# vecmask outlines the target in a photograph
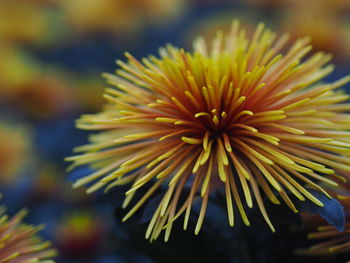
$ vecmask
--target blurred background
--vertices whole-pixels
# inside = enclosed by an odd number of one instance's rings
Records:
[[[138,58],[157,53],[159,47],[169,43],[190,50],[192,41],[199,34],[209,39],[215,35],[218,28],[228,30],[232,19],[238,18],[247,30],[253,30],[258,22],[263,22],[277,32],[290,32],[292,39],[302,36],[310,36],[315,50],[322,50],[332,53],[336,70],[327,80],[334,80],[350,72],[350,0],[130,0],[0,0],[0,190],[4,195],[3,201],[11,215],[23,207],[29,208],[30,213],[26,220],[33,224],[45,223],[46,227],[40,234],[51,241],[60,252],[56,262],[96,262],[100,263],[119,262],[214,262],[276,262],[280,255],[292,255],[284,262],[297,262],[292,250],[300,244],[282,247],[273,257],[270,248],[263,252],[259,250],[265,239],[270,237],[263,237],[260,243],[240,245],[240,251],[227,256],[222,243],[228,240],[226,234],[217,232],[216,225],[225,224],[225,214],[223,222],[215,222],[196,239],[192,233],[181,234],[166,246],[161,241],[151,245],[143,239],[146,224],[132,221],[122,225],[118,216],[124,212],[117,209],[123,197],[121,189],[107,194],[86,195],[83,189],[72,189],[71,182],[86,172],[88,168],[66,173],[67,164],[62,159],[72,154],[72,148],[85,143],[87,132],[76,130],[74,122],[82,113],[98,112],[103,104],[102,94],[106,86],[101,76],[102,72],[115,72],[115,60],[123,58],[126,50]],[[298,262],[334,262],[300,257]],[[182,239],[195,243],[185,248],[179,244]],[[306,233],[298,233],[293,242],[302,241]],[[249,248],[257,250],[251,255],[244,250]]]

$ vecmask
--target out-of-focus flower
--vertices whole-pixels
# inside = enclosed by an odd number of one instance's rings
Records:
[[[181,15],[186,5],[186,1],[180,0],[102,0],[72,0],[70,1],[60,0],[67,22],[76,30],[81,33],[93,33],[100,32],[104,33],[109,32],[119,32],[132,31],[137,29],[145,23],[158,23],[162,20],[162,23],[169,21],[177,16]]]
[[[339,231],[335,226],[324,225],[324,222],[319,220],[319,217],[313,218],[312,222],[309,217],[309,225],[319,225],[316,232],[308,233],[308,239],[312,239],[319,242],[307,249],[300,249],[296,252],[302,255],[327,255],[348,252],[350,251],[350,201],[349,184],[341,184],[336,187],[331,187],[328,189],[330,194],[338,199],[344,207],[346,220],[346,223],[343,231]]]
[[[328,9],[329,12],[340,12],[344,11],[349,8],[350,8],[350,4],[349,1],[345,0],[311,0],[306,2],[302,0],[283,0],[279,2],[284,2],[287,6],[288,7],[298,7],[298,8],[303,6],[310,10],[312,9],[310,8],[319,9]]]
[[[308,36],[311,37],[311,43],[314,49],[318,51],[330,52],[334,56],[337,63],[344,64],[350,56],[349,20],[348,11],[350,7],[350,1],[344,0],[312,0],[308,1],[300,0],[250,0],[247,2],[259,6],[256,10],[263,9],[272,17],[274,17],[274,24],[279,26],[282,32],[289,32],[294,40],[295,39]]]
[[[326,240],[312,246],[308,250],[297,251],[301,254],[306,255],[325,255],[348,252],[350,251],[350,223],[347,223],[342,233],[333,226],[324,226],[318,227],[317,232],[310,233],[308,236],[309,239],[321,240],[323,239]]]
[[[70,186],[70,183],[62,179],[63,169],[53,162],[50,162],[46,160],[40,160],[40,162],[45,164],[37,168],[37,173],[34,179],[33,186],[32,197],[33,197],[40,201],[47,200],[55,200],[67,203],[74,205],[78,203],[82,203],[90,200],[84,193],[83,188],[82,191],[73,191]],[[61,194],[57,195],[58,191]]]
[[[261,7],[269,8],[274,7],[283,7],[287,4],[286,3],[287,0],[248,0],[247,2],[252,5],[254,6]]]
[[[82,129],[102,131],[90,137],[91,144],[75,148],[83,154],[67,158],[74,162],[72,167],[88,164],[97,171],[75,182],[75,187],[91,184],[87,191],[89,193],[106,186],[107,190],[115,186],[132,183],[131,189],[126,192],[125,207],[132,201],[137,190],[149,183],[149,188],[124,218],[125,221],[136,212],[160,186],[166,186],[167,190],[154,212],[146,233],[146,238],[156,239],[165,228],[165,241],[169,238],[174,220],[184,213],[184,230],[187,226],[193,201],[198,194],[203,198],[195,232],[199,232],[203,222],[210,193],[225,191],[229,225],[234,226],[234,205],[246,225],[251,225],[244,208],[252,208],[255,201],[271,230],[275,231],[265,208],[262,195],[266,195],[273,204],[280,204],[280,199],[294,211],[298,212],[289,194],[301,201],[310,200],[320,206],[324,206],[307,188],[313,188],[330,197],[314,180],[336,185],[331,179],[345,175],[350,169],[349,155],[350,139],[349,127],[350,115],[344,112],[349,110],[350,104],[344,103],[349,97],[337,88],[350,81],[349,75],[332,84],[317,84],[321,79],[333,70],[333,66],[327,64],[331,57],[321,52],[305,57],[311,50],[308,39],[298,39],[288,50],[285,46],[288,39],[285,35],[277,39],[274,33],[259,25],[251,38],[247,38],[244,31],[239,29],[238,23],[234,22],[230,33],[226,35],[219,33],[210,48],[201,37],[194,44],[194,53],[189,53],[170,45],[160,50],[161,59],[151,56],[140,61],[127,53],[128,63],[117,61],[121,68],[116,71],[117,75],[105,74],[107,81],[116,88],[108,88],[104,96],[109,102],[101,113],[82,116],[76,126]]]
[[[28,82],[24,82],[17,90],[15,93],[11,93],[7,101],[16,105],[20,106],[19,109],[23,109],[26,115],[38,118],[43,118],[51,116],[55,116],[66,113],[72,110],[75,106],[73,102],[73,93],[70,89],[70,85],[56,76],[47,76],[43,75]]]
[[[301,0],[248,0],[249,3],[253,4],[266,6],[270,7],[272,6],[285,8],[285,9],[303,5],[306,6],[311,6],[311,5],[317,8],[320,7],[318,6],[325,7],[323,6],[330,8],[329,10],[339,10],[343,9],[350,8],[350,4],[349,1],[345,0],[311,0],[307,1]]]
[[[98,99],[95,94],[102,94],[101,88],[103,85],[103,79],[101,78],[84,75],[72,75],[70,79],[70,85],[72,86],[72,90],[74,94],[74,98],[76,98],[76,103],[79,109],[87,109],[91,111],[100,109],[103,104],[103,99],[101,95]]]
[[[73,109],[75,105],[73,97],[73,92],[68,83],[64,81],[64,74],[59,71],[46,66],[40,63],[23,50],[9,45],[0,45],[1,50],[0,71],[0,100],[5,105],[16,105],[16,109],[22,109],[23,113],[31,117],[39,118],[62,114]]]
[[[86,211],[79,211],[71,214],[67,214],[61,222],[56,231],[56,239],[60,250],[62,255],[72,257],[81,257],[83,256],[88,257],[93,254],[97,254],[99,245],[101,245],[101,241],[107,227],[104,221],[99,218],[95,216],[90,212]]]
[[[0,122],[0,180],[1,184],[9,184],[15,182],[19,175],[27,169],[31,159],[32,151],[32,137],[31,130],[27,128],[20,125],[13,124],[9,122]]]
[[[37,234],[43,227],[41,226],[35,226],[24,224],[22,221],[27,212],[26,210],[22,210],[14,216],[10,217],[5,214],[4,208],[1,208],[0,215],[0,262],[19,263],[32,262],[51,263],[55,262],[50,259],[56,255],[56,251],[50,248],[50,242],[43,242]]]
[[[10,44],[0,43],[1,56],[0,65],[0,90],[2,97],[11,92],[16,92],[17,88],[24,82],[30,80],[35,76],[40,69],[39,63],[30,56],[25,51]]]
[[[10,43],[33,44],[43,43],[47,42],[49,36],[51,36],[50,31],[50,10],[44,5],[40,5],[39,1],[10,0],[2,0],[0,3],[0,17],[2,18],[0,22],[0,37],[1,41],[5,41]]]
[[[295,6],[292,8],[286,9],[286,13],[282,18],[281,22],[283,31],[288,31],[294,39],[295,38],[309,36],[311,39],[311,43],[317,51],[323,51],[332,53],[338,61],[344,62],[344,57],[348,57],[350,55],[350,51],[348,47],[350,44],[350,39],[348,35],[349,30],[348,28],[346,19],[339,14],[341,10],[334,8],[333,3],[316,3],[308,2],[306,5],[305,1],[301,2],[296,1]]]

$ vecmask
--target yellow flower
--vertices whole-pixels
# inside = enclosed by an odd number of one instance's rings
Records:
[[[42,229],[42,226],[33,226],[22,223],[23,218],[27,213],[25,209],[21,211],[13,217],[7,217],[3,208],[1,208],[0,215],[0,262],[14,262],[18,263],[31,262],[51,263],[55,262],[49,259],[55,256],[57,252],[53,249],[50,249],[50,242],[44,242],[35,234]]]
[[[323,239],[325,240],[308,248],[310,249],[297,251],[299,254],[306,255],[322,255],[342,253],[350,251],[350,234],[349,236],[350,228],[350,223],[346,223],[344,231],[340,232],[333,226],[324,226],[318,227],[317,232],[310,233],[308,236],[309,239],[316,239],[318,240]]]
[[[62,0],[58,0],[58,3],[62,6],[63,14],[69,25],[75,29],[80,33],[113,32],[131,31],[136,30],[146,23],[163,24],[173,20],[180,16],[186,9],[188,2],[181,0],[102,0],[72,0],[68,1]]]
[[[0,31],[1,41],[4,42],[14,43],[37,44],[45,42],[48,34],[49,34],[49,14],[43,5],[28,2],[30,1],[8,0],[2,0],[0,3],[0,15],[2,18],[0,21]],[[5,52],[1,51],[3,56]],[[21,17],[21,19],[17,18]]]
[[[329,192],[332,196],[337,198],[343,206],[345,211],[346,222],[343,231],[339,231],[335,226],[325,225],[321,225],[318,223],[317,231],[308,234],[308,239],[317,240],[318,243],[306,249],[299,249],[295,252],[302,255],[326,255],[350,252],[350,223],[348,213],[349,215],[350,202],[349,189],[349,185],[345,184],[341,184],[335,188],[328,188]],[[317,225],[317,221],[312,223]]]
[[[14,183],[25,169],[27,169],[32,159],[32,143],[31,145],[32,134],[31,130],[24,126],[19,125],[4,121],[0,121],[0,181],[2,185]]]
[[[349,97],[337,89],[350,80],[349,76],[331,84],[321,84],[317,82],[333,70],[333,65],[326,65],[331,57],[320,52],[305,58],[311,49],[306,38],[297,40],[291,47],[285,47],[289,38],[285,35],[280,38],[260,24],[251,38],[247,38],[244,31],[239,29],[239,22],[234,22],[230,33],[224,36],[220,31],[210,47],[200,38],[194,42],[194,51],[189,53],[170,45],[160,50],[160,59],[153,56],[139,61],[126,52],[128,63],[118,61],[119,68],[115,74],[105,74],[107,82],[115,88],[108,88],[104,96],[108,103],[101,113],[90,115],[83,115],[77,123],[78,128],[100,132],[90,137],[90,144],[75,149],[82,154],[66,159],[74,162],[73,167],[89,164],[97,171],[75,182],[75,188],[93,182],[88,189],[89,193],[106,186],[107,190],[115,186],[132,183],[130,190],[126,192],[124,207],[128,206],[137,190],[147,184],[151,187],[125,216],[124,221],[135,213],[161,185],[168,187],[147,228],[146,237],[155,240],[165,228],[165,240],[168,240],[174,220],[184,213],[184,229],[187,229],[192,204],[198,194],[203,199],[195,231],[197,235],[202,225],[210,193],[225,190],[229,225],[234,226],[234,206],[236,206],[244,223],[250,225],[245,210],[256,204],[270,228],[275,231],[264,205],[262,195],[266,195],[274,204],[280,204],[280,199],[294,211],[298,212],[287,193],[302,201],[308,199],[320,206],[324,205],[308,191],[307,186],[329,195],[314,180],[336,185],[331,179],[343,175],[345,171],[350,171],[349,160],[350,133],[345,131],[350,128],[350,115],[343,113],[350,109],[350,104],[342,103]],[[189,186],[190,190],[186,197],[182,190]]]

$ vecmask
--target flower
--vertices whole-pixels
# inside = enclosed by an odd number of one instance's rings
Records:
[[[317,232],[310,233],[308,236],[309,239],[325,239],[327,240],[312,246],[306,250],[302,250],[296,251],[300,254],[305,255],[323,255],[341,253],[348,252],[350,249],[350,223],[347,223],[345,227],[344,231],[340,232],[333,226],[324,226],[318,227]]]
[[[339,231],[336,227],[328,225],[321,224],[313,219],[313,224],[318,224],[317,231],[308,234],[308,239],[317,240],[324,240],[306,249],[298,249],[297,252],[302,255],[320,255],[335,254],[342,253],[350,251],[350,220],[349,213],[350,205],[349,184],[340,184],[338,187],[329,189],[329,193],[340,201],[344,208],[345,212],[346,223],[343,230]]]
[[[0,103],[9,107],[15,107],[16,110],[20,110],[29,117],[33,118],[46,118],[50,116],[56,116],[64,114],[70,111],[76,107],[76,103],[74,99],[74,91],[70,88],[69,75],[60,69],[52,70],[50,66],[41,63],[28,52],[23,49],[16,46],[4,44],[0,43],[0,49],[4,53],[0,62]]]
[[[342,14],[342,13],[346,7],[341,5],[340,1],[318,1],[317,4],[312,1],[307,2],[303,1],[294,1],[291,7],[284,10],[287,10],[279,23],[281,25],[281,29],[287,31],[295,38],[302,36],[308,36],[312,38],[311,42],[314,49],[318,51],[323,51],[332,53],[337,62],[346,63],[349,57],[349,41],[347,23],[348,25],[348,16]],[[332,35],[332,40],[327,36]]]
[[[192,204],[198,195],[203,198],[195,231],[197,235],[203,222],[210,193],[225,192],[229,225],[234,226],[234,205],[246,225],[251,225],[246,213],[246,207],[251,208],[255,202],[271,230],[275,231],[264,205],[263,194],[274,204],[280,204],[280,197],[294,212],[298,211],[289,195],[302,201],[309,200],[320,206],[324,205],[306,189],[314,188],[331,198],[314,180],[336,186],[331,179],[343,176],[350,170],[348,155],[350,133],[344,130],[349,128],[350,115],[343,113],[350,109],[350,104],[342,103],[350,97],[337,89],[350,80],[349,75],[331,84],[322,84],[317,82],[331,72],[334,66],[327,64],[331,56],[320,52],[305,58],[311,49],[308,38],[300,39],[287,49],[287,35],[277,39],[274,33],[259,25],[251,38],[246,38],[244,30],[239,30],[239,23],[235,21],[229,34],[224,35],[219,32],[210,49],[201,37],[195,41],[193,54],[169,45],[160,50],[160,59],[153,56],[139,61],[126,52],[128,63],[118,61],[119,68],[115,74],[105,74],[108,83],[116,88],[107,88],[105,96],[108,103],[102,112],[90,115],[83,115],[77,122],[77,128],[101,131],[90,137],[90,144],[79,147],[74,150],[84,153],[66,159],[74,162],[72,167],[89,164],[97,171],[76,181],[75,187],[92,183],[86,192],[90,193],[107,185],[107,190],[115,186],[132,183],[130,190],[126,192],[125,207],[131,202],[137,190],[149,183],[150,188],[127,214],[125,220],[135,213],[160,186],[168,187],[148,226],[146,237],[155,240],[165,228],[165,240],[168,240],[174,220],[184,213],[184,230],[187,226]],[[191,188],[187,196],[183,189]]]
[[[186,9],[187,4],[186,1],[180,0],[165,0],[161,1],[157,0],[121,0],[117,1],[111,0],[75,0],[69,1],[59,0],[58,2],[62,8],[64,17],[68,25],[73,28],[75,33],[76,32],[84,34],[89,33],[114,33],[137,30],[146,23],[156,24],[163,24],[173,20],[180,16]]]
[[[67,213],[64,217],[60,222],[56,230],[56,234],[55,235],[57,240],[58,246],[63,255],[74,257],[90,257],[99,251],[102,241],[105,236],[107,226],[106,221],[99,217],[95,215],[93,215],[91,211],[83,210],[79,210],[73,213]]]
[[[31,262],[54,263],[49,258],[55,257],[56,253],[55,249],[50,249],[50,242],[44,242],[35,234],[42,229],[42,226],[33,226],[22,223],[22,220],[27,213],[27,210],[22,210],[14,216],[10,217],[5,214],[4,208],[2,208],[0,212],[0,262],[14,262],[18,263]]]
[[[32,137],[31,134],[31,130],[24,126],[5,121],[0,121],[0,181],[3,185],[8,183],[10,184],[16,181],[23,171],[28,168],[29,163],[32,159],[31,154],[33,150],[31,141]]]
[[[50,33],[50,14],[44,4],[29,2],[31,1],[15,0],[4,0],[0,2],[0,14],[2,18],[0,22],[0,31],[1,41],[16,44],[41,44],[47,41],[48,36]],[[22,19],[18,19],[18,17],[22,17]]]

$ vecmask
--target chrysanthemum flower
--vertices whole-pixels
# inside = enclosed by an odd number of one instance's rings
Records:
[[[58,0],[62,8],[64,16],[70,26],[81,33],[110,32],[115,32],[132,31],[139,28],[143,24],[146,22],[160,22],[164,23],[177,17],[184,11],[188,3],[182,0],[104,0],[74,0],[68,1],[62,0]]]
[[[286,8],[292,8],[296,6],[305,5],[312,5],[316,8],[318,8],[318,6],[326,6],[331,9],[340,9],[347,10],[350,6],[349,1],[345,0],[311,0],[306,2],[302,0],[279,0],[281,1],[275,0],[250,0],[248,1],[254,4],[266,6],[266,5],[270,7],[270,6]]]
[[[27,168],[31,159],[31,153],[32,149],[31,140],[32,138],[30,129],[27,128],[20,125],[15,125],[9,122],[0,122],[0,180],[1,184],[5,184],[14,182],[25,168]]]
[[[86,211],[78,211],[74,213],[69,213],[64,216],[55,232],[58,245],[62,254],[73,257],[88,257],[98,252],[106,232],[106,221],[90,212]]]
[[[76,187],[93,183],[88,189],[89,193],[106,186],[107,190],[118,185],[132,183],[130,190],[126,192],[125,207],[129,204],[137,190],[149,183],[150,188],[126,215],[124,221],[134,214],[161,185],[168,188],[156,209],[147,229],[146,236],[152,240],[159,236],[162,229],[166,228],[165,239],[168,239],[174,220],[184,213],[184,229],[187,228],[192,205],[197,195],[203,198],[195,232],[201,229],[210,193],[225,192],[229,224],[233,227],[235,219],[234,205],[246,225],[251,225],[245,210],[257,205],[271,229],[275,230],[264,205],[264,194],[273,204],[280,204],[281,200],[295,212],[297,211],[292,199],[310,200],[320,206],[324,205],[308,191],[308,186],[328,195],[315,181],[336,184],[330,179],[343,175],[350,170],[349,159],[350,133],[344,130],[349,128],[350,115],[343,113],[350,109],[350,104],[343,103],[349,96],[337,89],[350,80],[348,76],[332,84],[317,84],[319,80],[331,72],[334,66],[326,65],[331,57],[321,52],[304,58],[311,50],[308,39],[300,39],[287,49],[287,36],[276,39],[276,35],[259,24],[252,38],[247,38],[243,30],[239,30],[238,22],[234,22],[230,34],[224,35],[219,33],[209,48],[203,39],[199,38],[194,44],[194,51],[189,53],[170,45],[160,50],[160,59],[153,56],[139,61],[127,53],[128,63],[118,61],[119,68],[115,74],[105,74],[108,83],[116,87],[106,89],[107,106],[101,113],[82,116],[76,125],[81,129],[101,131],[90,138],[91,144],[76,148],[76,152],[85,152],[67,159],[74,162],[73,167],[89,164],[97,171],[75,182]],[[187,194],[182,189],[191,188]]]
[[[49,20],[48,9],[38,3],[34,3],[29,1],[17,0],[2,0],[0,3],[0,15],[2,18],[0,22],[0,36],[2,41],[13,43],[37,44],[41,42],[45,42],[47,37],[50,32],[49,29]],[[21,16],[21,20],[17,18]]]
[[[77,106],[74,99],[75,95],[68,83],[70,75],[62,71],[53,71],[49,69],[24,50],[15,46],[7,45],[0,43],[1,56],[0,67],[0,103],[14,107],[23,111],[27,116],[38,118],[44,118],[49,116],[63,114]]]
[[[19,213],[12,217],[5,215],[3,207],[1,208],[0,215],[0,262],[17,263],[32,262],[51,263],[55,262],[49,259],[56,255],[56,251],[50,248],[50,242],[44,242],[37,236],[37,232],[41,230],[43,226],[33,226],[22,223],[22,219],[27,214],[26,210],[19,211]]]
[[[305,250],[297,251],[303,255],[322,255],[342,253],[350,251],[350,223],[347,223],[345,227],[344,231],[340,232],[333,226],[322,226],[317,229],[318,232],[309,233],[308,238],[311,239],[320,240],[324,239],[324,241],[310,247],[309,249]]]
[[[296,252],[302,255],[328,255],[342,253],[346,252],[350,252],[350,217],[349,213],[350,207],[349,185],[339,185],[341,186],[330,190],[330,194],[338,199],[344,207],[345,212],[346,216],[346,223],[344,227],[343,231],[339,231],[336,227],[328,225],[321,225],[316,229],[318,230],[307,235],[308,239],[312,239],[318,242],[316,244],[307,249],[300,249]]]
[[[304,2],[306,1],[294,1],[294,7],[289,8],[285,15],[283,15],[280,23],[283,30],[287,31],[295,38],[302,36],[308,36],[312,38],[311,42],[314,49],[332,53],[337,62],[346,63],[349,57],[349,49],[350,39],[348,35],[348,31],[347,24],[348,24],[347,17],[340,14],[344,11],[344,7],[337,6],[336,1],[318,1],[317,3],[312,1]],[[332,40],[327,36],[332,33]]]

